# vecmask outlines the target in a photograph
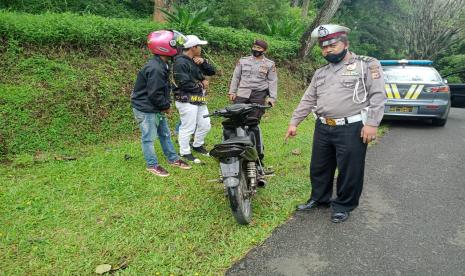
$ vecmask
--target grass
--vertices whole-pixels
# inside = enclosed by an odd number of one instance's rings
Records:
[[[304,90],[300,82],[285,69],[280,70],[280,103],[262,119],[267,153],[266,163],[275,167],[277,176],[270,179],[267,189],[261,189],[253,202],[254,218],[250,226],[239,226],[233,218],[221,184],[209,181],[218,178],[219,170],[215,160],[206,158],[204,165],[195,166],[191,171],[181,171],[170,167],[162,157],[160,146],[156,145],[162,165],[168,168],[172,176],[166,179],[157,178],[145,171],[138,135],[127,100],[130,86],[143,57],[139,50],[102,57],[53,49],[47,53],[26,50],[3,61],[9,64],[1,73],[5,78],[0,95],[4,109],[1,115],[6,119],[5,135],[8,145],[10,162],[0,166],[0,274],[13,275],[73,275],[92,274],[96,266],[105,263],[116,265],[124,258],[130,264],[121,274],[136,275],[159,274],[166,275],[208,275],[221,273],[253,247],[264,241],[276,227],[286,221],[296,204],[308,196],[308,169],[312,122],[308,121],[300,128],[300,137],[287,144],[283,143],[289,117]],[[210,109],[221,107],[227,103],[225,94],[236,56],[210,54],[219,69],[219,75],[211,81],[212,87]],[[220,141],[220,119],[213,119],[213,129],[206,140],[210,146]],[[299,156],[290,154],[294,148],[300,148],[303,153]],[[108,112],[105,117],[95,113],[97,107]],[[74,156],[75,161],[61,161],[61,156]],[[124,55],[126,59],[114,59],[119,55]],[[95,104],[95,100],[112,105]],[[171,118],[172,126],[176,120],[175,116]]]
[[[300,132],[301,138],[285,145],[282,141],[288,119],[282,107],[268,113],[263,124],[267,148],[267,163],[275,166],[277,176],[271,178],[266,189],[261,189],[253,202],[254,218],[250,226],[240,226],[233,219],[221,184],[208,181],[218,177],[218,165],[213,159],[203,158],[206,164],[196,166],[190,171],[181,171],[169,167],[163,159],[162,164],[169,168],[172,176],[165,179],[158,178],[145,172],[140,146],[137,138],[104,145],[88,147],[75,152],[76,161],[56,161],[48,154],[27,158],[17,158],[11,165],[0,167],[0,243],[2,270],[6,275],[64,275],[92,273],[97,265],[104,263],[117,264],[121,258],[126,258],[130,265],[122,274],[135,275],[161,274],[190,275],[197,273],[204,275],[221,273],[246,252],[266,239],[275,227],[283,223],[293,211],[293,206],[308,196],[308,165],[310,148],[311,122],[304,123]],[[210,145],[219,140],[219,121],[214,120],[214,130],[208,141]],[[291,150],[296,147],[302,148],[303,154],[299,156],[292,155]],[[157,144],[157,153],[162,152]],[[124,155],[133,157],[125,160]]]
[[[106,263],[115,265],[126,259],[129,267],[117,273],[125,275],[208,275],[221,273],[253,247],[260,244],[272,233],[273,229],[286,221],[294,210],[294,205],[309,196],[309,164],[313,119],[305,121],[299,128],[299,136],[284,145],[284,135],[292,111],[297,104],[304,89],[300,81],[286,68],[279,69],[280,83],[280,99],[277,107],[266,113],[262,124],[266,148],[266,164],[275,166],[276,174],[265,189],[260,189],[253,202],[254,218],[250,226],[239,226],[233,218],[221,184],[210,181],[219,177],[218,164],[214,159],[204,158],[205,163],[194,167],[191,171],[181,171],[170,167],[162,157],[160,146],[155,145],[162,164],[168,168],[172,176],[165,179],[155,177],[145,171],[138,135],[127,100],[135,74],[145,56],[140,50],[120,51],[100,56],[60,49],[37,50],[9,49],[3,52],[1,77],[5,80],[0,87],[1,116],[6,124],[0,133],[5,138],[10,162],[0,166],[0,275],[79,275],[92,274],[98,265]],[[211,82],[210,110],[227,105],[226,94],[231,72],[237,57],[229,54],[211,55],[220,72]],[[213,128],[207,139],[209,147],[220,141],[221,126],[220,119],[212,119]],[[75,161],[62,161],[62,156],[75,157]],[[303,154],[294,156],[291,151],[298,148]],[[170,120],[172,127],[177,119],[174,115]]]

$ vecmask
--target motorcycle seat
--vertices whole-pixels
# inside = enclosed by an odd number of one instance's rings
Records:
[[[225,144],[241,144],[249,146],[253,146],[253,144],[250,138],[250,137],[246,136],[248,137],[235,137],[228,139],[221,143],[224,145]]]

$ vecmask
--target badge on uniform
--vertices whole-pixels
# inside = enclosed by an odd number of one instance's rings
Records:
[[[267,66],[263,65],[259,67],[259,72],[261,73],[265,73],[265,75],[268,71],[268,70]]]
[[[372,79],[379,79],[381,77],[379,69],[379,66],[375,66],[377,65],[369,67],[369,71],[370,69]]]
[[[360,74],[355,70],[357,66],[356,63],[351,63],[353,64],[349,64],[346,68],[346,71],[341,75],[345,76],[357,76]]]
[[[352,71],[356,69],[356,63],[351,63],[353,64],[349,64],[346,69],[349,71]]]

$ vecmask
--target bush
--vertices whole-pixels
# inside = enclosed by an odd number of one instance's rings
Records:
[[[38,14],[49,12],[61,13],[66,12],[70,12],[82,14],[93,14],[107,17],[126,18],[146,18],[150,17],[153,11],[153,0],[101,0],[97,1],[93,0],[29,0],[25,1],[11,0],[2,0],[0,3],[0,8],[23,12]]]
[[[111,47],[142,47],[145,43],[147,34],[152,31],[169,27],[169,25],[143,20],[113,19],[92,15],[79,15],[68,13],[61,14],[49,13],[41,15],[35,15],[2,11],[0,15],[0,37],[4,40],[17,40],[22,45],[29,45],[43,47],[48,45],[85,48],[99,50]],[[296,55],[299,44],[292,41],[279,40],[245,30],[238,30],[231,28],[204,26],[197,34],[204,39],[208,40],[212,46],[220,50],[249,51],[252,41],[257,38],[265,39],[270,45],[270,55],[277,60],[289,59]]]
[[[136,45],[140,46],[145,43],[147,34],[151,31],[165,27],[164,25],[143,20],[117,19],[111,19],[93,15],[88,15],[82,16],[74,14],[68,13],[59,14],[49,13],[41,15],[34,15],[23,13],[0,12],[0,36],[4,38],[18,40],[21,44],[38,46],[55,45],[62,45],[74,47],[85,47],[90,48],[94,47],[105,48],[109,45],[127,46],[132,45]]]

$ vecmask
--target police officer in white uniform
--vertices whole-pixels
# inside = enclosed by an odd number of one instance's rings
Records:
[[[366,151],[368,143],[376,139],[377,129],[383,117],[385,97],[383,75],[379,61],[371,57],[359,56],[349,51],[349,43],[347,37],[350,29],[337,25],[320,25],[312,32],[312,36],[318,39],[324,57],[329,63],[316,71],[310,84],[293,114],[286,135],[286,139],[297,135],[297,127],[310,113],[314,114],[316,120],[310,169],[310,177],[312,188],[310,199],[305,203],[296,207],[298,211],[310,210],[319,207],[332,207],[331,221],[337,223],[345,221],[349,216],[350,212],[358,206],[363,184]],[[331,199],[333,192],[333,184],[336,168],[338,169],[336,198]]]

